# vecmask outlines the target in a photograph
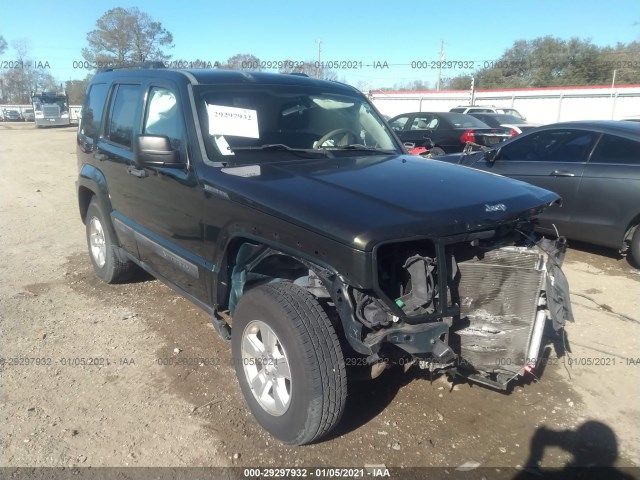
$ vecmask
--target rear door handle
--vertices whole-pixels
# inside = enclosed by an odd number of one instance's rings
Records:
[[[575,174],[569,171],[565,170],[553,170],[555,171],[551,172],[550,176],[569,177],[575,177]]]
[[[144,178],[148,176],[147,171],[143,169],[137,169],[131,166],[127,168],[127,172],[131,175],[135,176],[139,178]]]

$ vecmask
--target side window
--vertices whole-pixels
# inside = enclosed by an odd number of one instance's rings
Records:
[[[410,128],[412,130],[426,130],[434,128],[433,124],[434,117],[427,115],[423,115],[421,116],[417,116],[414,118]],[[437,125],[437,119],[436,119],[435,125]]]
[[[537,161],[564,162],[584,162],[595,141],[597,134],[591,132],[575,130],[545,130],[519,139],[501,148],[499,159],[504,160]]]
[[[400,131],[403,130],[407,122],[409,117],[408,116],[404,116],[398,118],[391,122],[390,123],[391,128],[396,131]]]
[[[133,133],[135,127],[137,107],[139,102],[141,89],[140,85],[121,84],[118,87],[111,105],[110,113],[109,126],[107,138],[111,141],[131,149]]]
[[[95,84],[90,87],[84,102],[80,124],[80,134],[85,136],[90,143],[98,134],[108,90],[108,84]]]
[[[179,149],[183,137],[184,128],[179,108],[177,102],[176,95],[168,89],[160,87],[152,87],[149,93],[143,127],[143,133],[149,135],[161,135],[169,138],[174,149]]]
[[[623,164],[632,165],[640,165],[640,141],[628,139],[612,135],[605,134],[600,141],[592,158],[591,163]]]

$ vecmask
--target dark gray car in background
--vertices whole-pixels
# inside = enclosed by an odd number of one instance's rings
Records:
[[[459,154],[435,157],[439,160],[460,164],[521,180],[554,191],[563,198],[562,206],[553,206],[540,216],[540,230],[544,233],[566,236],[567,238],[618,249],[622,252],[630,250],[637,265],[640,265],[640,160],[640,124],[633,122],[609,121],[581,121],[552,124],[518,136],[493,149],[464,155]]]

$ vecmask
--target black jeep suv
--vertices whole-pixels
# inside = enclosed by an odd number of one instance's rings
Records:
[[[391,365],[415,363],[418,367],[464,377],[503,390],[511,380],[536,368],[546,320],[558,331],[571,316],[567,282],[560,268],[565,245],[536,237],[532,218],[560,199],[552,192],[500,176],[408,155],[379,113],[359,91],[346,85],[294,75],[207,70],[176,71],[157,68],[120,68],[98,72],[89,85],[77,135],[79,208],[86,230],[90,258],[97,275],[107,283],[126,281],[138,266],[154,275],[209,313],[218,332],[231,344],[236,373],[248,406],[263,427],[286,444],[304,444],[319,438],[338,424],[347,398],[347,367],[363,367],[372,378]]]

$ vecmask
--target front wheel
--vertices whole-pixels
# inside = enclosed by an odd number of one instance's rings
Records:
[[[233,315],[232,332],[232,350],[236,373],[241,389],[250,409],[257,420],[268,432],[286,444],[299,445],[309,443],[328,433],[340,421],[346,401],[347,389],[346,371],[342,352],[337,335],[327,315],[313,296],[302,288],[294,284],[282,282],[264,285],[250,290],[242,296]]]

